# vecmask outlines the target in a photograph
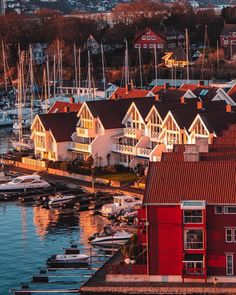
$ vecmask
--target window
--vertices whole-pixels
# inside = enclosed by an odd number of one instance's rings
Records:
[[[142,46],[139,44],[135,44],[135,48],[140,48]]]
[[[233,254],[226,254],[226,275],[233,275]]]
[[[226,228],[225,231],[225,239],[227,243],[231,243],[234,242],[235,244],[236,240],[236,228]]]
[[[228,45],[228,40],[225,40],[224,43],[226,45]]]
[[[184,270],[184,274],[187,275],[202,275],[204,274],[203,267],[203,262],[201,261],[185,261],[184,263],[185,265]]]
[[[223,214],[223,206],[215,206],[215,214]]]
[[[142,36],[142,40],[146,40],[146,36]]]
[[[192,223],[202,223],[203,219],[202,218],[202,210],[184,210],[184,222],[185,224]]]
[[[184,230],[184,246],[185,250],[195,249],[196,250],[203,249],[203,230],[199,229],[187,229],[189,230]]]
[[[227,214],[236,214],[236,206],[225,206],[224,209],[224,213]]]
[[[156,36],[151,36],[152,41],[153,40],[156,40]]]
[[[151,36],[147,36],[147,40],[151,40]]]
[[[144,43],[143,48],[147,48],[147,44],[145,44]]]

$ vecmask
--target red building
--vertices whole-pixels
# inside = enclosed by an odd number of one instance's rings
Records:
[[[146,28],[145,30],[137,34],[133,42],[134,49],[135,48],[152,49],[156,47],[158,49],[163,49],[166,43],[166,39],[164,35],[160,33],[155,32],[149,28]]]
[[[236,24],[226,24],[225,23],[224,28],[220,35],[220,46],[223,47],[227,56],[232,57],[236,52]]]
[[[215,138],[213,145],[209,146],[204,139],[199,139],[195,146],[177,146],[174,153],[163,153],[162,162],[154,162],[150,163],[144,200],[145,207],[139,214],[139,242],[147,247],[147,266],[146,270],[150,281],[167,282],[195,281],[220,282],[235,282],[236,268],[236,162],[236,125],[232,124],[228,130],[223,131],[222,136]]]

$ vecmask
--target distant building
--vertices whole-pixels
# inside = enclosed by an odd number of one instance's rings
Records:
[[[44,63],[46,60],[46,54],[47,44],[43,43],[34,43],[32,49],[33,59],[35,62],[35,63],[39,65],[40,64]]]
[[[165,37],[163,34],[155,32],[151,29],[150,28],[146,28],[145,30],[137,34],[133,42],[134,49],[135,48],[152,49],[156,47],[158,49],[163,49],[165,45],[166,41]]]
[[[183,68],[187,66],[187,65],[191,65],[194,63],[189,60],[187,60],[186,54],[184,48],[181,46],[179,46],[170,51],[167,51],[163,57],[162,58],[166,67],[171,68]]]
[[[236,24],[226,24],[225,23],[224,28],[220,35],[220,46],[224,48],[225,49],[225,53],[232,57],[232,56],[236,51]]]
[[[101,46],[100,45],[92,35],[90,34],[85,43],[85,46],[84,44],[85,49],[89,50],[92,55],[98,54],[99,53],[101,48],[100,48]]]
[[[3,15],[5,14],[6,4],[6,0],[0,0],[0,14]]]

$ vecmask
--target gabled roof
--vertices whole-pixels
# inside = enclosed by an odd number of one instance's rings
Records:
[[[135,37],[133,41],[134,44],[142,35],[146,33],[147,30],[149,30],[157,35],[159,35],[163,40],[167,40],[166,39],[165,35],[159,32],[157,32],[154,30],[148,27],[143,30],[143,31],[136,33]]]
[[[231,98],[236,102],[236,84],[233,85],[233,86],[227,93],[230,97]]]
[[[187,60],[185,51],[183,47],[179,45],[180,46],[178,46],[168,53],[171,53],[171,59],[174,59],[176,61],[185,61]]]
[[[139,89],[131,89],[127,91],[125,87],[118,87],[113,93],[110,99],[121,99],[138,98],[142,98],[146,97],[149,92],[149,90]]]
[[[217,161],[195,162],[175,162],[150,162],[149,166],[146,189],[144,199],[144,204],[150,205],[151,204],[174,204],[179,203],[184,200],[204,200],[210,204],[223,204],[225,203],[236,204],[236,183],[235,179],[236,173],[236,161]]]
[[[74,131],[75,131],[78,120],[77,116],[77,112],[70,112],[68,113],[58,113],[42,114],[38,115],[39,119],[44,127],[46,131],[51,131],[52,134],[56,141],[56,142],[60,142],[71,141],[71,136]]]
[[[82,105],[81,103],[72,103],[68,102],[56,101],[53,105],[48,112],[48,113],[69,112],[78,112],[80,109]]]
[[[224,27],[220,35],[226,35],[226,36],[230,34],[228,33],[235,32],[236,32],[236,24],[224,24]]]

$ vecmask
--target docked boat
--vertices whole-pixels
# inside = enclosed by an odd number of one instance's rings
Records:
[[[40,177],[39,175],[23,175],[25,176],[20,176],[15,178],[9,182],[1,184],[0,185],[0,193],[5,192],[9,192],[24,191],[36,189],[40,188],[44,189],[50,187],[51,185]]]
[[[103,205],[101,210],[100,213],[105,216],[108,217],[112,215],[116,215],[119,214],[122,210],[125,211],[136,207],[134,206],[138,206],[142,205],[142,201],[137,198],[130,196],[123,195],[119,196],[114,196],[114,202],[111,204],[107,204]]]
[[[34,145],[32,140],[31,139],[27,137],[23,137],[20,141],[18,140],[12,139],[11,142],[13,148],[18,151],[30,151],[34,149]]]
[[[91,242],[92,245],[95,246],[112,247],[117,248],[115,247],[120,247],[123,245],[131,238],[132,234],[125,231],[116,231],[114,232],[111,227],[104,226],[102,233],[96,234],[90,238]]]
[[[65,254],[63,255],[52,255],[47,261],[48,268],[49,267],[55,268],[72,267],[79,267],[85,265],[87,265],[89,262],[89,256],[85,254]]]
[[[48,206],[52,208],[65,207],[72,205],[74,205],[75,202],[77,198],[77,196],[72,194],[66,195],[58,194],[54,197],[50,198],[49,203],[48,201]]]

